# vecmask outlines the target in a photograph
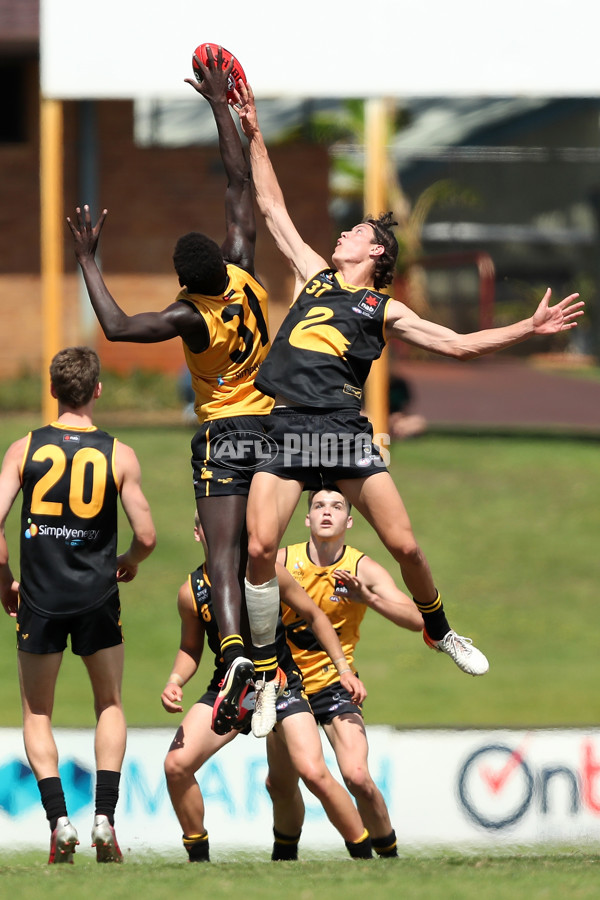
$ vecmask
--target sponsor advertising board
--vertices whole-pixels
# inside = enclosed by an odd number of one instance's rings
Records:
[[[368,728],[370,769],[388,805],[400,848],[406,850],[440,846],[472,848],[547,843],[577,844],[600,840],[600,730],[563,729],[549,730],[437,730],[407,731],[379,726]],[[206,820],[213,859],[233,847],[269,851],[272,839],[271,803],[263,785],[266,773],[265,741],[242,735],[205,764],[197,776],[206,802]],[[172,809],[163,776],[163,762],[175,729],[130,729],[116,820],[118,838],[124,853],[161,852],[181,848],[181,830]],[[0,730],[0,830],[3,846],[47,848],[49,834],[34,777],[26,761],[20,729]],[[93,853],[88,841],[93,815],[94,780],[93,731],[56,729],[56,735],[69,814],[79,833],[82,853]],[[305,790],[306,816],[300,848],[344,851],[343,842],[312,795]],[[340,778],[332,752],[324,740],[325,759],[336,777]]]

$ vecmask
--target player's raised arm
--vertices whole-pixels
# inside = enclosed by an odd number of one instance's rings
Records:
[[[311,275],[327,266],[327,262],[302,239],[288,212],[282,191],[274,171],[258,122],[253,92],[249,84],[246,88],[242,85],[238,90],[239,100],[233,107],[240,117],[242,128],[249,141],[251,166],[257,203],[278,248],[291,264],[296,278],[295,295]]]
[[[107,287],[97,264],[95,257],[99,239],[107,214],[107,209],[103,210],[97,221],[93,226],[89,207],[86,205],[82,208],[77,207],[74,221],[67,216],[67,223],[73,236],[75,255],[81,269],[94,311],[107,339],[111,341],[150,343],[163,341],[179,336],[185,338],[188,333],[193,334],[197,326],[197,317],[192,310],[184,304],[174,303],[161,312],[145,312],[130,316],[119,306]]]
[[[230,55],[228,62],[222,47],[217,48],[216,59],[210,44],[206,46],[206,64],[196,52],[194,56],[194,67],[199,77],[185,79],[211,106],[218,132],[220,152],[228,180],[225,196],[226,236],[221,248],[224,258],[254,275],[254,261],[256,234],[252,182],[250,167],[245,155],[237,128],[228,108],[228,84],[236,59]]]
[[[584,314],[584,301],[578,301],[579,294],[573,293],[550,307],[551,292],[548,288],[532,317],[509,325],[460,335],[451,329],[423,319],[399,301],[391,301],[388,305],[386,324],[386,338],[396,337],[408,343],[441,355],[463,360],[474,358],[508,348],[537,335],[555,334],[576,327],[578,318]]]

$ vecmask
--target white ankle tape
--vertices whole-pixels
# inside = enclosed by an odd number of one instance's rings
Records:
[[[255,646],[260,647],[275,642],[275,636],[280,602],[278,582],[276,576],[266,583],[254,586],[245,579],[245,596],[252,641]]]

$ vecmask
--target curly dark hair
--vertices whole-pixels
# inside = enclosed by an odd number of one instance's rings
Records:
[[[191,293],[197,293],[215,296],[223,292],[227,282],[227,271],[220,247],[210,238],[200,232],[191,232],[180,237],[176,244],[173,255],[173,263],[181,286],[186,288]]]
[[[393,282],[396,262],[398,254],[398,243],[393,231],[394,227],[398,224],[395,220],[392,212],[388,212],[377,217],[367,217],[362,221],[372,226],[374,233],[374,239],[373,243],[380,244],[384,247],[384,253],[376,259],[374,278],[374,288],[380,290]]]
[[[49,369],[51,382],[58,400],[61,405],[76,409],[83,407],[91,400],[99,380],[100,372],[100,361],[96,352],[88,346],[76,346],[62,349],[53,357]]]

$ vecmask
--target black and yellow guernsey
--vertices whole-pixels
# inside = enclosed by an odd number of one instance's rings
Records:
[[[221,640],[212,600],[212,590],[205,561],[193,572],[189,574],[188,581],[193,597],[195,615],[203,623],[209,648],[213,654],[215,667],[207,690],[218,690],[221,682],[227,671],[228,667],[225,663],[221,651]],[[300,676],[287,643],[285,630],[281,622],[281,610],[278,619],[276,636],[277,656],[279,664],[289,679],[294,674]]]
[[[227,264],[228,286],[223,295],[213,296],[195,294],[182,290],[175,299],[193,307],[202,318],[205,329],[205,348],[200,352],[193,352],[183,340],[183,348],[195,395],[195,409],[199,422],[236,416],[265,415],[271,410],[272,401],[255,388],[255,377],[269,350],[267,291],[248,272],[232,264]]]
[[[307,282],[290,309],[255,380],[255,386],[270,397],[281,396],[301,406],[318,409],[361,409],[363,389],[373,361],[379,357],[386,343],[384,333],[386,311],[390,296],[368,287],[359,287],[345,283],[338,272],[326,268]]]
[[[354,660],[357,644],[360,638],[360,625],[368,607],[362,603],[357,603],[348,598],[348,588],[335,576],[336,569],[344,569],[356,576],[359,562],[365,554],[349,546],[344,546],[342,556],[329,566],[316,565],[310,558],[309,543],[301,542],[286,547],[285,566],[294,578],[310,596],[313,601],[327,616],[339,638],[348,665],[355,673]],[[339,681],[338,672],[304,620],[282,601],[282,620],[295,664],[300,668],[306,692],[310,696]]]
[[[119,490],[115,470],[116,439],[93,426],[81,428],[54,423],[30,432],[21,466],[22,484],[22,502],[20,553],[20,597],[34,611],[49,617],[76,615],[99,606],[117,589],[116,572],[117,544],[117,503]]]

